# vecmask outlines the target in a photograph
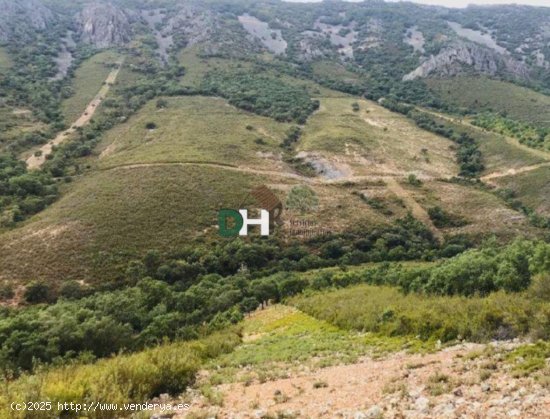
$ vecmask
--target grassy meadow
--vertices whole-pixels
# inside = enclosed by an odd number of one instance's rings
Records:
[[[412,172],[439,177],[451,176],[458,171],[451,148],[452,142],[439,136],[421,130],[403,116],[389,111],[371,101],[350,98],[326,98],[321,100],[321,107],[309,120],[303,131],[303,135],[298,146],[298,151],[331,153],[348,162],[357,169],[358,175],[378,172],[391,174]],[[357,111],[352,110],[355,102],[360,106]]]
[[[548,303],[541,300],[533,300],[528,294],[518,294],[494,293],[487,297],[431,296],[411,293],[405,295],[395,288],[366,285],[360,285],[334,291],[330,290],[309,295],[305,294],[289,299],[289,304],[318,319],[326,321],[343,329],[377,333],[389,336],[419,336],[422,340],[438,339],[444,342],[459,339],[465,339],[469,341],[489,341],[499,333],[507,333],[512,336],[544,333],[545,322],[540,322],[549,308]]]
[[[546,166],[532,171],[517,174],[513,176],[507,176],[495,180],[500,188],[508,189],[513,191],[515,197],[531,208],[542,214],[550,215],[550,185],[547,178],[550,174],[550,167]]]
[[[29,279],[46,278],[54,281],[65,278],[76,278],[99,281],[126,266],[127,260],[150,249],[169,250],[216,233],[213,226],[216,222],[217,209],[225,207],[236,208],[244,201],[251,187],[262,181],[256,176],[227,171],[221,168],[190,166],[124,168],[99,171],[72,183],[70,188],[58,202],[35,217],[19,229],[4,233],[1,245],[0,259],[4,274],[8,274],[15,279]],[[28,260],[23,265],[20,260]]]
[[[123,164],[177,162],[208,162],[221,164],[234,165],[245,163],[250,166],[265,167],[269,163],[276,167],[275,155],[281,152],[279,146],[283,140],[290,125],[239,110],[229,105],[223,99],[194,96],[167,98],[167,106],[160,109],[156,107],[156,101],[151,101],[127,122],[114,128],[106,134],[98,149],[100,153],[100,167],[113,167]],[[263,153],[272,153],[273,159],[258,157]],[[148,122],[155,125],[154,129],[147,129]]]
[[[248,383],[256,380],[262,382],[285,378],[293,372],[327,367],[332,365],[356,363],[363,356],[378,356],[386,352],[400,350],[423,351],[435,348],[432,342],[422,342],[415,338],[407,339],[362,333],[352,330],[342,329],[325,321],[314,318],[290,306],[282,305],[274,305],[249,315],[242,323],[243,342],[234,350],[211,360],[204,367],[213,371],[204,385],[216,385],[222,383],[241,382]]]
[[[503,240],[510,240],[520,235],[531,237],[537,237],[541,233],[531,226],[522,214],[507,206],[503,200],[488,191],[473,187],[454,183],[437,181],[424,182],[421,186],[417,187],[404,183],[403,185],[420,205],[427,210],[438,206],[448,213],[458,217],[464,221],[464,226],[446,226],[439,228],[446,234],[465,234],[480,242],[485,236],[484,232],[488,231]]]

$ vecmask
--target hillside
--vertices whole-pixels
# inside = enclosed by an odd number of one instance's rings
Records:
[[[321,417],[329,412],[348,417],[391,417],[396,415],[423,416],[492,414],[499,417],[515,411],[524,416],[541,417],[548,402],[548,390],[539,389],[536,378],[512,377],[505,359],[520,351],[515,343],[502,343],[491,346],[461,344],[423,354],[413,350],[396,352],[390,348],[404,344],[396,339],[379,340],[375,337],[341,329],[286,306],[273,306],[264,311],[255,312],[244,323],[243,344],[230,353],[209,361],[200,373],[198,383],[180,399],[190,403],[190,409],[204,414],[224,416],[245,412],[255,416],[282,415],[300,417]],[[522,391],[532,395],[528,402],[521,396]],[[235,369],[244,364],[244,371],[235,375]],[[183,410],[177,417],[189,417]]]

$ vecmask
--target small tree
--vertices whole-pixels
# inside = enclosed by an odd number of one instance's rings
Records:
[[[0,301],[6,301],[12,299],[15,295],[15,293],[11,284],[7,282],[5,282],[0,284]]]
[[[166,108],[168,105],[167,99],[159,98],[156,103],[156,107],[159,109]]]
[[[418,179],[416,175],[412,174],[410,174],[407,180],[409,184],[413,186],[417,186],[417,187],[422,185],[422,181],[419,179]]]
[[[31,304],[35,304],[48,302],[53,299],[52,290],[51,286],[47,283],[43,281],[34,281],[29,284],[26,288],[24,293],[24,297],[25,301]]]

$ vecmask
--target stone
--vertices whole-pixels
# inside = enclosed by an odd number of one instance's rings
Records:
[[[267,412],[265,410],[261,410],[255,410],[253,414],[254,416],[254,418],[260,419],[265,417],[266,415],[267,417]]]
[[[429,399],[428,399],[424,397],[421,397],[417,398],[414,404],[416,410],[422,413],[427,413],[429,410]]]
[[[383,412],[381,408],[379,406],[375,405],[371,407],[366,411],[366,418],[375,419],[382,417]]]

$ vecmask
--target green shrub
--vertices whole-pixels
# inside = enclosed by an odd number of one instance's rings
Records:
[[[422,185],[422,181],[419,179],[418,179],[416,175],[412,174],[410,174],[407,179],[408,183],[413,186],[415,186],[417,187]]]
[[[53,289],[50,284],[43,281],[35,281],[27,285],[24,294],[24,298],[26,302],[33,304],[51,302],[54,297],[53,293]]]
[[[506,294],[502,292],[495,293],[487,297],[459,297],[431,296],[412,294],[404,295],[394,288],[365,285],[360,285],[339,290],[320,292],[311,295],[307,294],[293,297],[287,302],[318,319],[324,320],[343,328],[383,334],[389,336],[419,336],[422,340],[439,339],[444,342],[462,339],[473,341],[483,341],[529,335],[536,331],[540,333],[541,325],[539,317],[550,313],[550,303],[544,302],[534,303],[526,294]],[[543,325],[545,333],[550,333],[550,320]]]
[[[39,413],[39,418],[57,418],[61,412],[57,412],[57,403],[89,403],[93,402],[108,403],[140,403],[165,393],[177,395],[193,382],[196,373],[204,361],[230,351],[240,343],[240,337],[234,330],[214,334],[198,341],[183,343],[166,344],[131,355],[120,355],[90,364],[76,364],[40,372],[36,376],[25,375],[10,383],[3,383],[3,390],[0,396],[0,416],[21,419],[28,417],[25,412],[10,411],[10,403],[15,402],[23,403],[32,400],[50,400],[55,407],[52,411]],[[106,419],[118,417],[118,412],[99,411],[87,413],[86,417]],[[81,417],[74,412],[64,412],[63,417]]]
[[[302,186],[296,186],[292,188],[287,197],[286,206],[289,209],[297,211],[303,213],[314,210],[317,208],[319,202],[316,194],[307,184]]]
[[[13,285],[7,282],[8,281],[3,281],[5,282],[0,283],[0,301],[6,301],[12,299],[15,295],[14,288],[13,290]]]
[[[428,208],[428,214],[430,218],[436,227],[440,228],[451,227],[460,227],[466,225],[467,223],[462,217],[449,213],[438,206]]]

